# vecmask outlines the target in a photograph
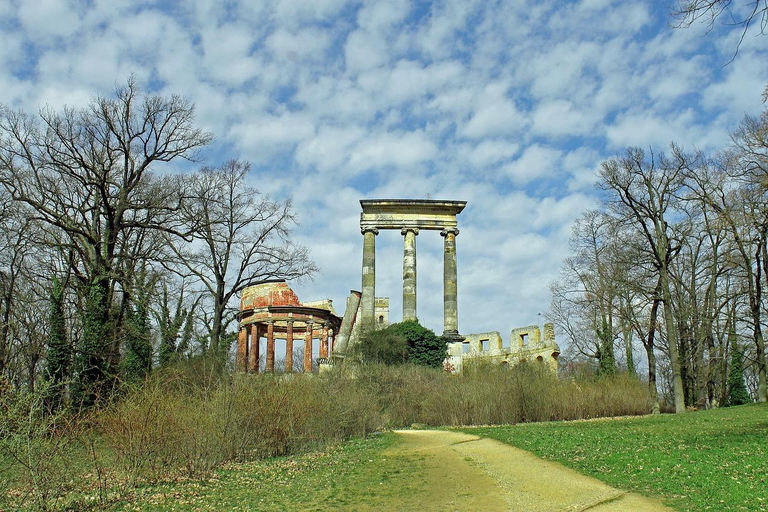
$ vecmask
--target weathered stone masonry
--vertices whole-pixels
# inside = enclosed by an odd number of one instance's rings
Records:
[[[362,329],[373,329],[377,326],[375,288],[375,238],[381,229],[399,229],[404,238],[403,275],[403,320],[417,319],[416,237],[421,230],[438,230],[444,239],[444,335],[457,340],[461,338],[458,331],[458,307],[456,237],[459,233],[456,217],[465,207],[466,201],[430,200],[405,200],[387,199],[385,200],[360,200],[362,210],[360,225],[363,236],[362,279],[362,294],[360,320]]]
[[[543,339],[538,325],[534,325],[513,329],[510,334],[510,347],[502,347],[502,339],[498,331],[466,335],[464,342],[452,343],[448,344],[448,362],[455,372],[460,372],[465,365],[475,362],[488,362],[510,367],[522,362],[526,362],[545,365],[556,373],[558,368],[558,360],[560,349],[555,340],[553,324],[547,323],[543,325],[544,334]]]
[[[239,372],[258,373],[260,368],[260,355],[259,341],[262,337],[266,337],[265,371],[270,372],[275,370],[275,340],[285,340],[285,372],[293,372],[293,348],[295,336],[304,337],[304,351],[303,368],[304,372],[312,372],[312,348],[314,340],[320,340],[319,359],[329,358],[333,349],[335,336],[339,331],[342,319],[335,314],[330,300],[306,303],[301,303],[293,291],[284,280],[272,280],[262,282],[246,288],[241,295],[241,300],[236,367]]]

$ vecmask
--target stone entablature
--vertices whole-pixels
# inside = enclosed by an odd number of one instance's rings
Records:
[[[545,364],[557,373],[560,350],[555,340],[553,324],[547,322],[544,326],[544,338],[541,337],[541,332],[538,326],[534,325],[513,329],[510,335],[510,347],[502,347],[502,339],[499,331],[465,335],[465,342],[449,343],[447,360],[454,372],[460,372],[466,362],[479,361],[485,361],[510,367],[525,361],[532,363]]]
[[[440,230],[457,227],[457,221],[456,216],[466,207],[466,201],[442,200],[385,199],[359,200],[363,210],[361,216],[360,225],[361,229],[396,229],[401,230],[405,228]]]

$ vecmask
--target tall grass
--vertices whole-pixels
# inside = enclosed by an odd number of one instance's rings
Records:
[[[416,366],[387,367],[379,365],[342,367],[317,375],[287,374],[231,375],[213,362],[204,360],[156,372],[140,385],[128,388],[106,408],[69,423],[80,425],[78,429],[60,430],[63,418],[46,414],[42,401],[24,395],[23,400],[7,401],[0,411],[4,428],[0,437],[0,454],[15,467],[11,494],[19,497],[20,488],[35,498],[36,508],[45,509],[52,503],[79,509],[82,503],[55,499],[72,490],[72,481],[92,481],[97,491],[89,499],[103,502],[140,484],[180,478],[206,478],[224,462],[249,460],[284,455],[321,447],[331,442],[365,436],[376,430],[421,423],[433,426],[498,424],[648,413],[652,407],[644,384],[625,375],[603,380],[563,381],[540,367],[523,365],[507,371],[495,366],[468,367],[461,376]],[[66,472],[66,467],[84,467],[82,476]]]

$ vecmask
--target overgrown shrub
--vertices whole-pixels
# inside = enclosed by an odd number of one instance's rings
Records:
[[[11,461],[14,487],[18,502],[34,502],[40,510],[52,503],[75,510],[122,495],[136,485],[181,477],[205,478],[226,461],[242,461],[289,454],[322,447],[336,441],[365,436],[375,430],[420,424],[437,425],[505,424],[532,421],[561,420],[648,413],[651,406],[646,385],[629,375],[562,380],[540,365],[523,364],[508,370],[492,364],[467,365],[460,376],[417,365],[344,364],[322,374],[230,374],[217,357],[200,357],[185,363],[163,368],[114,398],[111,405],[88,415],[88,430],[81,434],[83,422],[63,411],[53,414],[45,408],[45,389],[36,394],[1,395],[0,462]],[[73,485],[92,490],[74,493]],[[55,499],[72,492],[73,496],[63,500]]]
[[[71,462],[77,453],[76,439],[79,427],[77,419],[64,412],[59,407],[51,408],[50,403],[51,390],[47,384],[42,384],[36,392],[0,390],[0,464],[3,468],[0,480],[0,491],[3,495],[8,488],[15,488],[28,508],[48,510],[51,498],[67,493],[73,486],[70,470]]]
[[[408,362],[416,365],[434,368],[441,368],[446,356],[446,341],[442,336],[438,336],[431,330],[411,319],[403,322],[390,325],[386,329],[368,331],[361,335],[361,341],[354,349],[363,361],[367,363],[378,363],[390,365],[398,365]]]

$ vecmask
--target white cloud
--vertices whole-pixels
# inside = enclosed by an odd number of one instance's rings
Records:
[[[478,139],[491,136],[506,135],[508,136],[520,132],[527,123],[525,115],[517,109],[513,101],[506,96],[508,85],[504,83],[496,82],[487,85],[475,101],[477,106],[467,123],[460,130],[460,134],[466,138]]]
[[[64,0],[40,0],[35,2],[22,1],[19,6],[18,16],[23,28],[28,35],[38,41],[46,43],[57,37],[67,37],[73,35],[79,27],[79,17],[76,9],[77,5],[72,2]]]
[[[521,156],[513,162],[504,166],[503,170],[506,174],[515,184],[522,185],[526,184],[537,178],[548,176],[560,172],[559,165],[561,158],[561,151],[550,147],[537,144],[527,147]]]
[[[356,145],[350,152],[349,163],[350,167],[361,171],[392,166],[397,167],[408,167],[434,158],[437,153],[437,146],[420,132],[411,132],[400,134],[383,134],[370,136]]]
[[[302,61],[306,59],[313,60],[318,60],[322,59],[330,43],[330,36],[327,32],[314,28],[309,28],[294,32],[290,32],[284,29],[278,29],[269,36],[264,45],[271,50],[277,59],[284,61]]]
[[[0,17],[6,29],[0,36],[0,83],[4,103],[34,112],[42,104],[83,106],[94,94],[108,94],[132,72],[142,85],[165,94],[179,93],[197,103],[198,123],[218,136],[207,164],[234,157],[254,161],[254,184],[278,197],[293,195],[302,224],[295,235],[311,247],[324,272],[315,282],[301,285],[308,298],[330,296],[342,304],[350,288],[359,287],[360,236],[357,227],[360,196],[444,197],[468,200],[467,210],[459,217],[460,311],[462,329],[500,330],[505,335],[515,324],[530,323],[547,305],[546,286],[566,253],[570,219],[593,204],[592,183],[601,160],[629,146],[666,148],[669,141],[706,148],[721,148],[744,113],[758,113],[768,65],[764,38],[746,38],[735,61],[722,68],[732,57],[739,34],[719,26],[706,37],[701,28],[670,30],[664,13],[647,2],[629,4],[613,0],[584,0],[568,3],[545,0],[535,3],[447,0],[426,5],[398,0],[279,0],[215,2],[211,0],[175,3],[98,0],[86,2],[0,2]],[[434,328],[441,329],[441,238],[432,232],[419,237],[420,314]],[[382,262],[380,289],[393,297],[393,319],[398,317],[402,239],[393,233],[379,237]]]
[[[544,101],[537,107],[532,116],[532,128],[536,133],[546,136],[585,136],[594,135],[595,126],[600,119],[593,117],[595,112],[580,110],[571,102],[566,100]]]

